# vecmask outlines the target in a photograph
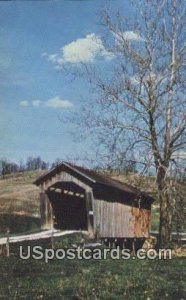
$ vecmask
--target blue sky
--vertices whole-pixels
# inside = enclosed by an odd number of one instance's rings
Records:
[[[126,15],[130,14],[127,0],[118,0],[106,1],[95,0],[77,1],[0,1],[0,140],[0,159],[5,158],[17,162],[30,156],[40,155],[43,159],[51,162],[58,158],[63,158],[67,156],[74,156],[87,148],[86,143],[74,143],[66,125],[59,121],[59,116],[64,117],[69,110],[76,110],[80,106],[82,98],[90,96],[86,84],[79,80],[72,82],[60,72],[60,66],[67,64],[76,65],[82,61],[94,64],[98,58],[109,61],[111,59],[105,49],[100,38],[100,30],[98,13],[101,8],[106,7],[123,10]]]

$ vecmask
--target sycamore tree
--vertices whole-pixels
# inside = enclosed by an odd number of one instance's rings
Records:
[[[127,163],[137,163],[147,169],[151,168],[156,176],[156,180],[160,207],[160,220],[159,225],[160,247],[166,247],[171,239],[172,218],[174,213],[176,197],[174,181],[173,174],[178,174],[182,167],[182,158],[184,158],[186,141],[186,102],[184,94],[185,80],[184,60],[185,56],[184,32],[185,20],[185,0],[142,0],[133,2],[133,15],[128,19],[121,12],[115,13],[105,10],[101,14],[102,36],[89,35],[89,41],[93,48],[93,53],[87,47],[87,55],[94,57],[99,52],[99,56],[106,59],[104,64],[101,60],[95,64],[80,58],[83,53],[74,54],[73,61],[64,62],[66,48],[60,61],[60,56],[54,55],[49,59],[61,66],[62,70],[83,78],[90,84],[92,93],[79,112],[73,116],[73,120],[83,134],[87,134],[97,146],[97,150],[100,154],[100,161],[106,160],[111,167],[118,168]]]

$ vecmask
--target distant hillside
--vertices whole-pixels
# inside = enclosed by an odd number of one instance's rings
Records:
[[[157,190],[155,182],[156,181],[155,177],[152,177],[142,176],[138,174],[136,174],[130,173],[126,175],[118,174],[111,174],[110,176],[115,179],[119,181],[124,182],[128,184],[132,185],[141,190],[147,193],[148,193],[156,199],[157,195]]]
[[[32,184],[35,179],[39,176],[45,172],[42,171],[32,171],[30,172],[18,173],[10,175],[6,175],[4,179],[0,176],[0,233],[5,233],[8,227],[10,228],[10,232],[23,232],[38,229],[40,226],[39,198],[39,190],[36,186]]]

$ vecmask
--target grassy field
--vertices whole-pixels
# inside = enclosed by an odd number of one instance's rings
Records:
[[[183,258],[175,258],[171,260],[139,260],[135,259],[125,260],[113,260],[109,258],[106,260],[60,260],[54,259],[46,263],[42,260],[33,260],[35,259],[22,260],[17,257],[19,252],[19,244],[11,246],[11,254],[10,258],[0,257],[0,299],[64,299],[109,300],[118,300],[122,299],[133,300],[133,299],[140,300],[171,299],[184,300],[186,293],[186,273],[185,262]],[[81,237],[76,234],[62,239],[56,239],[55,248],[61,248],[68,247],[73,242],[78,241]],[[40,245],[44,249],[47,247],[51,248],[50,240],[46,240],[35,243],[33,241],[31,245]],[[25,242],[24,247],[26,253],[27,247],[31,242]]]

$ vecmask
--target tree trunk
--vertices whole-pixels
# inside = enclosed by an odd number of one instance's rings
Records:
[[[162,248],[167,248],[169,243],[171,240],[172,222],[172,210],[170,207],[170,202],[167,196],[168,195],[165,195],[164,191],[160,191],[159,193],[160,209],[160,214],[159,233],[159,247]]]
[[[160,208],[160,213],[159,234],[159,247],[162,248],[167,248],[171,240],[172,224],[172,218],[173,212],[171,202],[171,197],[168,189],[168,185],[165,179],[165,168],[161,169],[160,167],[157,178],[158,189]]]

